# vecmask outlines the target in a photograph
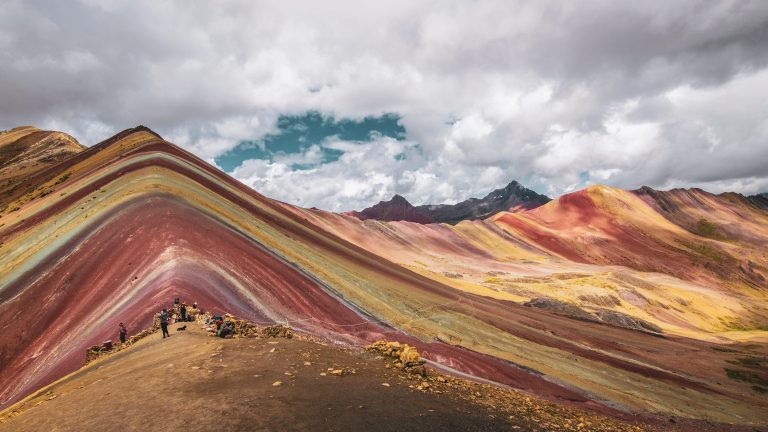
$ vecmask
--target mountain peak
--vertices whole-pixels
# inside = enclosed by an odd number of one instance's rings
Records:
[[[398,194],[396,194],[387,202],[394,203],[402,203],[411,206],[410,202],[404,197]]]
[[[358,213],[352,213],[362,219],[373,219],[385,221],[408,221],[427,224],[433,222],[430,218],[417,210],[407,199],[397,193],[388,201],[381,201],[377,204]]]

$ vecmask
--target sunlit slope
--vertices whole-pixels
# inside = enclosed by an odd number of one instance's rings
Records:
[[[35,191],[32,185],[36,182],[33,175],[86,149],[72,137],[61,132],[45,131],[29,126],[24,126],[5,131],[0,131],[0,214],[13,208],[8,208],[7,203],[22,194]]]
[[[715,350],[710,343],[672,336],[666,338],[592,322],[575,320],[515,303],[529,295],[504,286],[504,279],[517,273],[549,278],[557,266],[591,269],[587,264],[576,264],[532,238],[512,234],[513,228],[486,221],[460,224],[455,228],[362,222],[347,226],[349,218],[317,214],[278,203],[262,196],[142,127],[120,134],[34,176],[38,195],[23,194],[10,203],[20,209],[3,215],[0,231],[0,315],[12,318],[1,336],[0,403],[14,400],[82,364],[84,348],[112,336],[119,320],[137,329],[148,324],[158,305],[179,294],[217,311],[227,311],[262,322],[288,322],[291,326],[338,342],[356,344],[382,338],[403,340],[417,345],[427,357],[458,370],[534,392],[564,403],[575,403],[606,410],[605,401],[623,409],[655,411],[716,420],[752,423],[766,422],[764,402],[744,383],[726,379],[723,369],[736,354]]]
[[[565,195],[542,207],[520,214],[500,214],[493,219],[497,224],[571,260],[590,263],[623,265],[640,270],[659,272],[689,280],[714,284],[730,290],[745,288],[765,288],[768,274],[764,250],[714,239],[695,234],[670,221],[635,194],[623,190],[601,186],[595,186],[581,191]],[[752,232],[752,236],[763,237],[768,235],[763,227]],[[754,263],[749,269],[739,265],[751,259]]]
[[[712,194],[700,189],[675,189],[668,191],[659,191],[646,187],[631,191],[672,222],[699,236],[720,241],[742,243],[764,248],[768,247],[768,212],[754,201],[737,193]]]
[[[765,296],[763,290],[715,276],[705,268],[697,274],[688,251],[671,247],[681,240],[692,244],[711,240],[699,239],[664,218],[632,195],[620,190],[604,189],[627,199],[629,203],[614,203],[608,210],[598,209],[589,198],[586,208],[573,204],[573,194],[532,211],[513,214],[501,213],[492,221],[466,221],[454,226],[443,224],[423,225],[405,222],[362,221],[318,210],[303,210],[287,206],[321,227],[390,260],[440,282],[465,291],[503,300],[524,301],[539,297],[547,297],[568,302],[591,311],[611,310],[650,322],[667,332],[705,339],[733,336],[731,330],[759,329],[766,323]],[[638,207],[638,214],[627,214],[631,204]],[[594,188],[583,192],[587,194],[603,190]],[[610,260],[610,253],[618,258],[616,264]],[[655,232],[660,239],[643,233]]]
[[[730,242],[697,235],[670,221],[635,194],[617,189],[597,186],[564,196],[544,206],[522,214],[498,214],[493,221],[512,235],[525,239],[570,261],[605,266],[623,266],[645,272],[661,273],[640,277],[651,284],[635,283],[635,292],[617,296],[622,300],[672,323],[679,322],[680,326],[692,325],[710,331],[765,329],[766,321],[767,258],[765,249],[748,242]],[[750,234],[755,237],[764,237],[760,228]],[[619,278],[629,282],[636,279]]]

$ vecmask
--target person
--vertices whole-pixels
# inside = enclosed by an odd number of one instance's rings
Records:
[[[168,331],[169,315],[166,309],[163,309],[159,316],[160,325],[163,333],[163,338],[170,337],[170,335]]]
[[[185,303],[182,303],[181,308],[180,306],[181,320],[182,322],[186,322],[187,320],[187,308]]]
[[[119,335],[121,344],[125,344],[127,335],[127,330],[123,322],[119,322]]]
[[[227,321],[221,328],[219,332],[219,337],[224,338],[229,335],[234,333],[234,326],[232,322],[231,321]]]

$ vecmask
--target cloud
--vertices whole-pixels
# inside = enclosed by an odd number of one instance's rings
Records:
[[[417,204],[455,201],[483,194],[515,178],[553,196],[596,181],[630,189],[645,184],[656,187],[703,186],[717,193],[729,189],[747,193],[763,192],[768,184],[768,110],[762,89],[768,88],[768,4],[762,1],[594,2],[571,4],[553,1],[424,1],[303,3],[243,1],[9,1],[0,4],[0,129],[28,123],[69,132],[90,145],[134,124],[145,124],[211,162],[243,141],[255,141],[278,130],[279,117],[316,111],[332,117],[356,119],[395,112],[407,131],[404,160],[388,157],[398,141],[376,136],[365,142],[316,142],[280,160],[247,160],[234,174],[264,193],[303,205],[337,209],[361,208],[398,192]],[[312,165],[321,146],[344,148],[341,159],[297,170],[296,165]]]

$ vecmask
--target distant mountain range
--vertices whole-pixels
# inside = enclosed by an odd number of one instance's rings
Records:
[[[768,210],[768,192],[764,192],[756,195],[749,196],[748,198],[754,203],[758,206],[764,209]]]
[[[382,201],[375,205],[358,212],[354,211],[346,213],[364,220],[371,219],[386,221],[409,221],[419,223],[442,223],[455,224],[463,220],[485,219],[501,211],[516,211],[533,209],[549,202],[552,199],[526,188],[516,181],[512,181],[506,187],[494,190],[482,198],[471,198],[456,204],[431,204],[414,206],[400,195],[396,195],[388,201]]]

